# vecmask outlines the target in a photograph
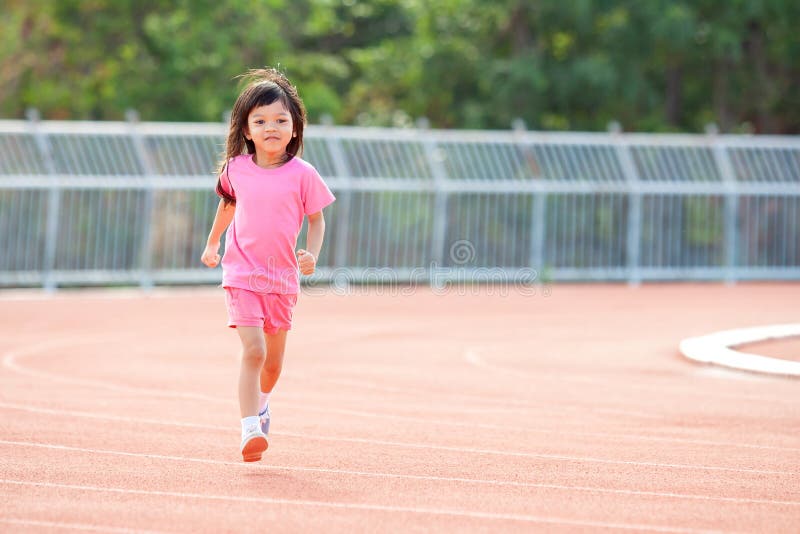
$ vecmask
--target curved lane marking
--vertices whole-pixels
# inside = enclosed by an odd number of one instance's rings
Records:
[[[732,348],[744,344],[800,336],[800,324],[783,324],[721,331],[706,335],[684,339],[679,345],[679,351],[684,357],[698,362],[714,364],[735,369],[768,374],[800,377],[800,361],[785,360],[736,350]]]

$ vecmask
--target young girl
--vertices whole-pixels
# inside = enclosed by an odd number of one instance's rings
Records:
[[[248,71],[249,82],[236,101],[231,115],[225,157],[220,166],[216,192],[221,198],[201,261],[208,267],[214,267],[221,261],[218,252],[222,233],[227,228],[225,253],[222,261],[223,281],[229,318],[228,326],[237,329],[242,345],[239,391],[242,433],[241,451],[245,462],[259,461],[268,446],[267,437],[270,421],[269,398],[281,371],[287,334],[291,326],[292,313],[299,289],[298,271],[306,275],[312,274],[323,243],[325,225],[322,210],[336,199],[312,165],[301,159],[305,118],[305,108],[294,86],[275,68]],[[304,217],[308,216],[307,249],[294,250]]]

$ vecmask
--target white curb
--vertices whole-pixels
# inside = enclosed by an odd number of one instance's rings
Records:
[[[730,348],[742,344],[796,336],[800,336],[800,324],[786,324],[722,331],[703,336],[688,338],[682,341],[679,346],[679,350],[683,356],[695,361],[720,365],[737,369],[764,373],[794,376],[800,376],[800,362],[768,357],[734,350]]]

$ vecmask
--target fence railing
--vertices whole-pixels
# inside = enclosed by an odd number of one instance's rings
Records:
[[[800,137],[467,131],[310,126],[306,129],[304,158],[315,165],[339,199],[326,212],[326,242],[314,280],[395,281],[445,281],[454,277],[505,280],[536,271],[539,280],[687,280],[800,279]],[[0,286],[56,286],[78,284],[162,284],[219,282],[220,271],[205,268],[198,262],[216,207],[214,170],[227,132],[222,124],[110,122],[0,121]]]

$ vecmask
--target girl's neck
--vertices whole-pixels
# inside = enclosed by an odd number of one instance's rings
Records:
[[[281,166],[287,162],[290,158],[289,154],[285,152],[281,153],[273,154],[261,153],[257,151],[253,156],[253,160],[259,167],[267,169],[273,169]]]

